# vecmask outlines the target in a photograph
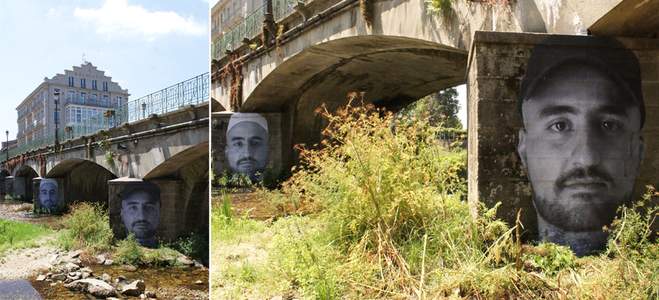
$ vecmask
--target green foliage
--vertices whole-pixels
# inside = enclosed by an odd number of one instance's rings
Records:
[[[232,242],[244,235],[262,231],[266,228],[263,223],[243,217],[234,217],[230,205],[230,201],[228,196],[224,195],[223,197],[223,203],[220,209],[213,209],[211,216],[211,229],[213,233],[213,239],[218,241],[227,242]]]
[[[209,236],[207,231],[200,232],[195,232],[185,236],[178,238],[176,241],[166,246],[194,259],[198,260],[207,265],[208,263],[208,242]]]
[[[537,269],[542,271],[543,274],[548,275],[556,275],[559,271],[576,267],[576,257],[569,247],[561,246],[551,243],[542,243],[536,247],[529,253],[524,255],[524,259],[527,264],[527,268]]]
[[[127,238],[118,242],[114,255],[115,260],[119,263],[122,264],[138,265],[143,263],[146,261],[144,252],[132,233]]]
[[[442,128],[462,129],[461,122],[457,116],[460,106],[459,107],[458,93],[456,88],[449,88],[427,96],[409,105],[402,110],[399,115],[411,120],[425,120],[430,126]],[[444,1],[449,3],[450,8],[450,1]]]
[[[51,230],[43,226],[9,220],[0,220],[0,254],[2,254],[6,251],[12,249],[17,249],[36,246],[35,241],[42,236],[52,233]]]
[[[452,2],[454,2],[454,0],[426,0],[426,3],[429,10],[430,11],[434,13],[443,13],[445,14],[452,10]]]
[[[273,238],[273,249],[270,253],[270,264],[277,267],[278,276],[286,279],[299,285],[304,294],[319,299],[339,299],[342,292],[344,282],[341,275],[340,253],[332,247],[328,236],[325,232],[327,229],[312,220],[305,218],[292,217],[278,222],[272,227],[275,234]]]
[[[109,218],[102,206],[86,203],[80,203],[74,207],[71,213],[65,217],[63,223],[66,229],[62,233],[59,238],[60,244],[64,249],[79,249],[84,248],[92,252],[108,250],[112,247],[113,234],[109,224]]]

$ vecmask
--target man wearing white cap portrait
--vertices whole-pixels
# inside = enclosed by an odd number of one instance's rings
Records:
[[[243,174],[249,177],[252,182],[259,182],[268,162],[269,152],[269,135],[267,121],[264,117],[256,113],[235,113],[230,118],[226,134],[226,141],[225,156],[230,169],[234,173]]]

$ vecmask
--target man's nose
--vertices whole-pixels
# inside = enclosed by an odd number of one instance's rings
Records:
[[[253,146],[252,148],[249,144],[248,142],[241,150],[240,154],[241,158],[252,157]]]
[[[575,146],[571,154],[572,156],[572,162],[574,166],[588,167],[600,164],[602,147],[606,147],[606,145],[602,145],[601,141],[594,130],[589,125],[585,129],[580,131],[575,137]]]

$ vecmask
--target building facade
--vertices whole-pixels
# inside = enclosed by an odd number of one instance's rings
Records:
[[[97,118],[110,110],[115,111],[127,103],[129,95],[128,91],[122,88],[101,70],[87,61],[86,62],[80,66],[74,66],[72,70],[65,70],[63,74],[57,74],[50,79],[46,77],[42,83],[20,103],[16,109],[18,114],[18,125],[17,142],[19,146],[35,142],[54,135],[57,127],[64,138],[64,131],[72,131],[83,126],[89,126],[91,118]]]

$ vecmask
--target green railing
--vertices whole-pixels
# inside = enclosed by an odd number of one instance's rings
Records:
[[[154,114],[163,114],[177,110],[189,105],[201,104],[209,101],[209,73],[205,73],[137,99],[128,102],[119,107],[110,109],[104,113],[99,113],[79,123],[61,126],[58,131],[58,138],[60,142],[81,137],[94,135],[100,131],[116,127],[126,123],[131,123],[145,119]],[[55,144],[56,137],[54,131],[52,133],[23,144],[9,150],[10,158],[32,150]],[[6,152],[2,151],[0,159],[4,161],[6,157]]]
[[[252,39],[262,32],[265,10],[265,5],[257,8],[244,18],[241,22],[227,30],[222,34],[216,40],[212,42],[212,50],[213,58],[217,60],[225,56],[225,51],[228,50],[232,51],[240,47],[244,38]],[[273,17],[276,23],[294,12],[294,9],[299,0],[273,0]]]

